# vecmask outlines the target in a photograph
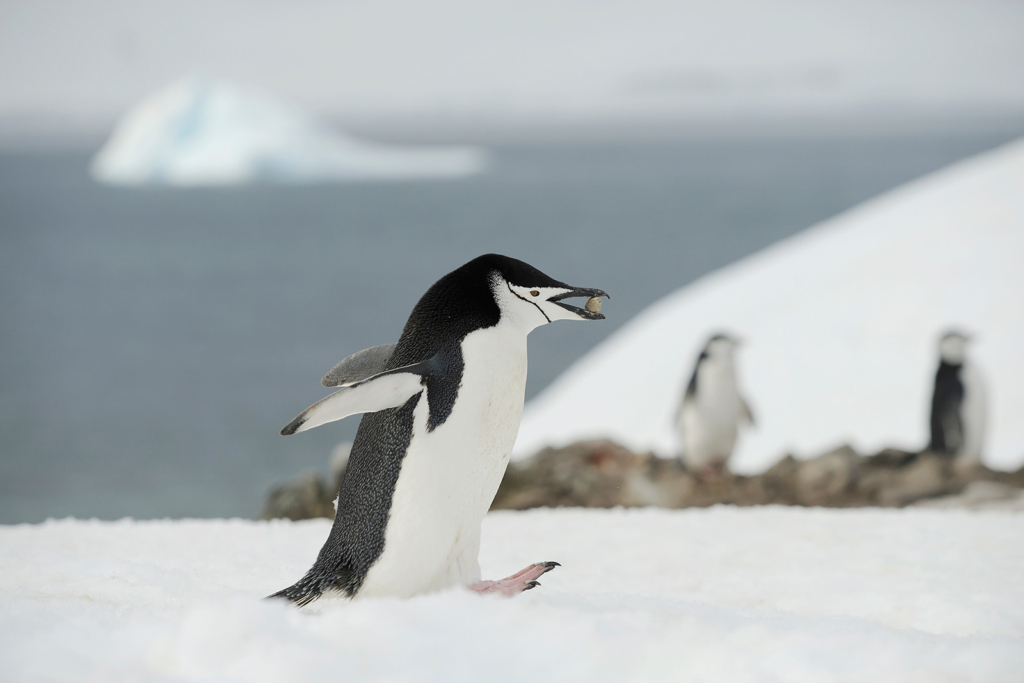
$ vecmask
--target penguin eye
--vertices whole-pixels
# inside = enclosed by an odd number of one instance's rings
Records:
[[[530,294],[535,297],[539,296],[539,291],[537,290],[531,290]]]

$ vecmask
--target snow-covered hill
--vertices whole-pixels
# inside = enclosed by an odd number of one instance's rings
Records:
[[[787,452],[806,457],[845,442],[866,453],[886,446],[921,447],[926,443],[928,410],[939,332],[953,324],[975,332],[978,339],[969,352],[988,378],[990,415],[985,462],[993,467],[1016,468],[1024,460],[1024,143],[1020,141],[958,164],[897,189],[693,283],[658,302],[573,365],[527,407],[516,448],[518,456],[582,438],[609,437],[635,450],[653,449],[665,456],[675,452],[671,419],[699,349],[711,331],[729,330],[747,340],[740,352],[741,383],[757,417],[758,426],[741,437],[734,464],[739,471],[760,471]],[[615,316],[613,299],[605,313]]]
[[[958,681],[985,683],[1019,681],[1024,662],[1023,514],[997,512],[717,508],[705,510],[541,510],[487,515],[480,558],[485,577],[504,576],[535,560],[558,560],[562,566],[542,579],[543,586],[508,601],[455,591],[408,600],[321,601],[305,612],[259,598],[297,579],[311,563],[330,527],[327,520],[296,523],[231,520],[131,522],[62,521],[0,528],[0,679],[11,681],[377,681],[699,681],[703,682]]]
[[[91,170],[94,179],[113,184],[223,185],[250,182],[293,182],[461,177],[482,170],[485,161],[483,151],[471,148],[407,148],[360,142],[328,128],[302,112],[260,92],[229,84],[188,77],[166,88],[128,110],[107,142],[95,157]]]

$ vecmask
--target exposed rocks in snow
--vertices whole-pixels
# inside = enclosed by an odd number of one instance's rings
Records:
[[[1024,511],[1024,489],[1002,482],[980,480],[969,483],[960,494],[925,500],[915,503],[914,507],[945,508],[963,508],[975,510],[1011,510]]]
[[[577,442],[563,449],[545,449],[527,460],[510,464],[493,503],[492,509],[524,509],[536,507],[578,506],[583,507],[645,506],[680,507],[679,503],[694,494],[694,480],[674,461],[659,459],[648,453],[636,454],[610,440]]]
[[[269,493],[260,516],[261,519],[287,518],[293,521],[320,517],[333,518],[335,511],[332,501],[335,495],[330,484],[318,473],[308,472],[295,479],[276,485]]]
[[[1012,473],[991,470],[981,465],[962,467],[943,456],[888,449],[871,456],[862,456],[846,445],[809,460],[798,460],[788,455],[762,474],[753,476],[727,474],[715,480],[703,480],[686,471],[678,461],[661,458],[649,453],[637,454],[609,440],[578,442],[561,449],[547,448],[526,460],[510,463],[491,509],[525,509],[543,507],[646,507],[685,508],[727,504],[747,506],[768,504],[831,507],[903,507],[909,505],[979,509],[1024,509],[1024,468]],[[334,516],[333,500],[340,484],[341,470],[336,468],[330,481],[313,472],[273,488],[260,518],[302,519]]]
[[[638,454],[607,440],[575,443],[563,449],[548,448],[528,459],[511,464],[494,501],[493,509],[572,506],[595,507],[630,507],[653,506],[674,508],[703,507],[718,504],[752,505],[771,504],[835,507],[883,506],[900,507],[937,496],[959,494],[972,485],[995,485],[1019,492],[1024,484],[1024,469],[1011,473],[993,471],[979,465],[971,468],[956,467],[949,459],[933,454],[885,450],[873,456],[861,456],[845,445],[811,460],[799,461],[789,455],[762,474],[754,476],[727,475],[707,482],[684,470],[677,461],[659,458],[650,453]]]
[[[334,500],[338,492],[342,476],[347,465],[352,445],[348,441],[337,445],[332,451],[329,462],[330,476],[326,478],[315,472],[307,472],[294,479],[278,484],[270,490],[259,518],[267,520],[278,518],[286,518],[294,521],[321,517],[333,519],[335,514]]]

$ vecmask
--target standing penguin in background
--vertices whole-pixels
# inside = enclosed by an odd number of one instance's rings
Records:
[[[295,584],[273,595],[304,605],[329,592],[346,596],[411,596],[456,586],[510,595],[535,587],[539,576],[558,565],[554,562],[538,562],[501,581],[481,581],[478,559],[481,525],[504,473],[515,441],[524,404],[527,369],[527,334],[536,327],[557,320],[596,320],[605,318],[598,312],[603,291],[569,286],[516,259],[492,254],[474,259],[436,282],[416,304],[397,343],[364,350],[342,361],[323,378],[322,384],[342,388],[302,412],[280,432],[288,436],[359,412],[364,412],[341,483],[334,525],[312,568]],[[579,308],[564,301],[574,297],[589,297],[586,308]]]
[[[704,479],[715,478],[723,473],[734,446],[741,420],[754,424],[751,411],[738,390],[734,357],[738,341],[724,334],[716,334],[710,338],[697,358],[691,378],[686,388],[676,419],[680,457],[686,468]]]
[[[940,361],[935,377],[930,416],[930,441],[927,450],[949,456],[965,464],[980,463],[984,440],[986,410],[985,391],[983,380],[976,367],[966,359],[966,348],[970,338],[967,334],[951,329],[941,337],[938,346]]]

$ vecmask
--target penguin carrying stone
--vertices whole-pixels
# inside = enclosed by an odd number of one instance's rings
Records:
[[[985,435],[986,403],[984,382],[976,367],[966,357],[966,350],[971,338],[967,333],[951,329],[942,335],[938,343],[939,363],[935,377],[931,406],[929,451],[951,457],[961,464],[980,463]]]
[[[407,597],[459,586],[478,592],[511,595],[539,586],[535,579],[559,565],[555,562],[538,562],[503,580],[481,581],[478,557],[482,522],[505,471],[517,434],[524,405],[527,370],[527,335],[533,328],[558,320],[600,320],[600,298],[608,296],[603,290],[574,287],[553,279],[525,262],[491,253],[477,258],[439,279],[416,304],[397,343],[362,350],[338,363],[322,380],[322,384],[339,389],[302,412],[280,431],[287,436],[363,412],[340,487],[336,515],[329,535],[311,569],[297,583],[272,595],[304,606],[326,593],[344,597],[383,596]],[[589,298],[584,309],[566,302],[575,297]]]
[[[740,424],[745,421],[753,426],[754,419],[747,403],[739,393],[734,356],[738,343],[736,339],[725,334],[712,335],[698,356],[676,415],[676,424],[680,458],[686,468],[703,479],[715,479],[724,473],[736,441]]]

